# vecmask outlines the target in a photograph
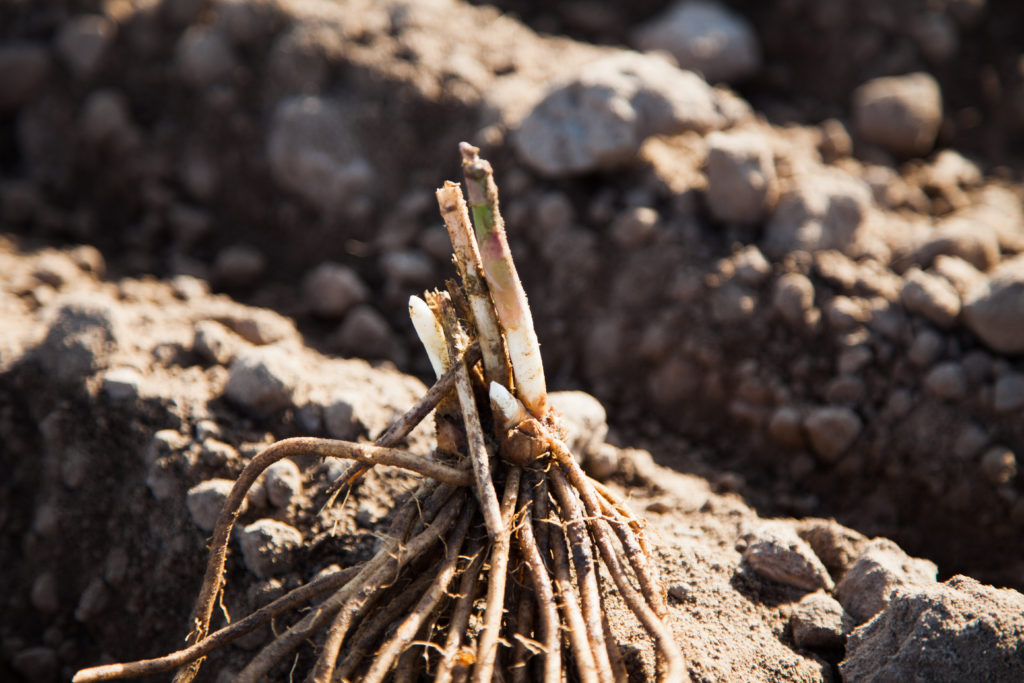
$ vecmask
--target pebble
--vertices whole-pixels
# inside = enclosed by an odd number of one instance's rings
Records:
[[[614,242],[620,246],[628,248],[638,247],[651,241],[656,234],[659,220],[659,215],[655,209],[645,206],[628,208],[618,214],[609,227],[609,235]]]
[[[961,460],[966,460],[971,458],[980,452],[983,448],[989,444],[989,437],[987,432],[975,422],[967,422],[962,427],[953,445],[952,451],[954,456]]]
[[[946,255],[938,255],[932,265],[931,271],[949,281],[960,295],[962,300],[976,286],[986,280],[986,276],[969,263],[958,257]]]
[[[259,415],[266,416],[290,405],[297,380],[297,373],[290,353],[283,348],[271,346],[243,349],[236,354],[229,368],[229,376],[224,394],[233,402]]]
[[[352,132],[350,122],[335,101],[315,96],[299,96],[282,100],[274,109],[267,143],[267,154],[273,178],[281,188],[295,193],[323,212],[330,214],[341,212],[354,196],[363,192],[369,187],[374,177],[374,169],[361,154]]]
[[[607,415],[604,407],[598,399],[588,393],[580,391],[557,391],[548,393],[550,404],[564,419],[568,432],[566,443],[577,458],[585,458],[590,452],[595,451],[603,444],[608,432]]]
[[[51,683],[58,680],[59,668],[59,659],[56,651],[49,647],[37,646],[24,649],[16,654],[11,661],[11,666],[27,681],[31,683]]]
[[[194,523],[204,532],[212,532],[216,525],[217,519],[234,484],[233,480],[214,478],[202,482],[192,487],[186,494],[186,506]],[[243,502],[241,512],[245,511],[247,503]]]
[[[796,646],[803,648],[818,648],[825,649],[842,647],[846,636],[852,628],[852,624],[839,602],[825,592],[817,591],[802,598],[793,609],[790,624]]]
[[[589,449],[584,454],[584,468],[589,476],[602,481],[610,478],[620,470],[620,449],[606,443],[602,443]]]
[[[95,145],[111,144],[126,149],[139,139],[134,128],[126,97],[119,91],[112,89],[99,89],[90,93],[83,104],[79,119],[79,125],[83,138]]]
[[[853,347],[842,350],[839,354],[836,365],[838,372],[842,375],[853,375],[858,373],[871,363],[873,359],[873,354],[870,348],[866,345],[858,345]]]
[[[959,37],[956,24],[945,12],[924,12],[914,18],[909,25],[909,32],[918,48],[930,62],[940,64],[948,61],[955,56],[959,48]]]
[[[137,399],[140,394],[140,388],[142,381],[142,376],[137,369],[129,367],[117,367],[103,372],[102,383],[103,392],[111,399],[117,401],[129,401]]]
[[[820,318],[820,311],[814,306],[815,292],[814,285],[808,277],[800,273],[790,272],[779,277],[775,284],[772,301],[774,310],[790,325],[798,329],[809,329],[814,327]]]
[[[238,62],[229,43],[221,33],[215,29],[205,26],[192,26],[180,37],[175,49],[175,62],[182,80],[195,87],[201,88],[227,81],[238,67]]]
[[[37,576],[33,582],[30,591],[30,601],[34,607],[45,614],[54,614],[60,609],[59,593],[57,581],[56,577],[53,572],[47,571]]]
[[[330,344],[347,357],[370,359],[388,359],[395,360],[400,352],[399,347],[389,323],[375,308],[369,305],[360,305],[352,309],[346,316],[339,328],[330,338]]]
[[[536,202],[534,209],[537,225],[545,231],[557,232],[574,224],[575,220],[575,209],[570,198],[564,192],[556,191],[549,191],[542,195]],[[655,222],[658,216],[655,214]]]
[[[303,282],[303,290],[307,303],[317,315],[329,318],[339,318],[355,305],[366,301],[369,296],[369,288],[352,268],[333,262],[323,262],[307,274]]]
[[[761,51],[755,28],[742,16],[732,11],[726,6],[713,0],[685,0],[674,4],[665,11],[639,27],[632,33],[632,41],[641,51],[662,50],[672,54],[680,67],[701,73],[709,82],[737,82],[755,75],[761,67]]]
[[[741,283],[750,287],[758,287],[764,283],[772,273],[772,267],[761,251],[756,245],[751,244],[743,247],[730,256],[729,260],[735,275]]]
[[[115,36],[116,27],[112,21],[105,16],[93,14],[81,14],[67,21],[60,29],[55,40],[55,50],[57,55],[73,74],[80,79],[88,78],[96,71]]]
[[[713,132],[706,137],[708,152],[704,168],[708,181],[706,196],[709,209],[717,220],[730,223],[759,224],[773,208],[778,196],[778,185],[771,146],[763,135],[746,131],[730,132]]]
[[[708,299],[712,317],[715,321],[724,325],[730,325],[739,324],[747,320],[753,314],[757,304],[757,298],[754,292],[734,281],[730,281],[711,291]]]
[[[957,401],[964,399],[967,394],[967,378],[964,370],[960,363],[953,361],[947,361],[937,365],[926,374],[924,380],[924,387],[930,394],[944,400]]]
[[[825,162],[830,164],[839,159],[849,157],[853,151],[853,143],[846,125],[838,119],[832,118],[821,122],[821,140],[819,145],[820,151]]]
[[[217,253],[214,264],[214,275],[217,281],[226,287],[245,287],[255,284],[263,274],[266,269],[267,261],[263,253],[249,245],[240,244],[226,247],[222,249]]]
[[[284,22],[279,0],[217,0],[216,5],[217,10],[215,25],[232,43],[242,46],[264,43]]]
[[[835,586],[827,571],[808,544],[800,538],[792,527],[781,525],[764,525],[744,535],[742,539],[748,543],[742,555],[744,560],[758,573],[772,580],[809,591],[813,591],[822,588],[830,590]]]
[[[949,329],[956,321],[961,309],[961,298],[955,288],[945,279],[913,267],[905,275],[905,283],[900,293],[900,301],[908,312],[918,314],[942,329]]]
[[[839,169],[831,167],[819,167],[813,170],[801,173],[792,180],[790,186],[782,193],[766,226],[763,247],[769,256],[781,256],[794,250],[813,251],[835,249],[852,256],[856,256],[856,250],[865,244],[877,214],[871,190],[864,181]]]
[[[907,358],[911,363],[920,368],[929,367],[942,356],[946,343],[945,337],[929,327],[921,330],[915,335],[907,352]]]
[[[292,526],[266,517],[244,527],[238,535],[245,565],[256,577],[265,578],[287,571],[291,566],[294,552],[302,543],[302,534]]]
[[[1024,611],[1024,596],[1016,591],[983,585],[974,579],[958,575],[941,584],[931,584],[897,592],[884,612],[868,624],[852,632],[846,644],[846,658],[838,665],[843,681],[917,680],[950,681],[1024,681]]]
[[[865,544],[856,560],[836,587],[835,596],[858,625],[863,623],[888,606],[893,589],[911,586],[926,586],[934,584],[937,574],[937,567],[933,562],[908,556],[897,544],[887,539],[874,539]]]
[[[803,425],[814,452],[823,460],[830,463],[836,462],[848,449],[859,435],[863,427],[861,419],[851,408],[839,406],[826,406],[811,409],[804,418]]]
[[[297,496],[301,494],[302,488],[302,475],[297,465],[291,460],[285,459],[279,461],[268,467],[265,473],[264,486],[267,492],[267,497],[271,504],[280,508],[287,508]]]
[[[79,598],[74,614],[76,620],[83,623],[87,623],[99,616],[105,611],[109,603],[111,595],[110,591],[101,577],[95,577],[89,583]]]
[[[13,111],[33,101],[44,89],[49,77],[50,62],[46,48],[42,45],[35,43],[11,41],[0,46],[0,111]]]
[[[391,286],[402,289],[412,286],[428,286],[435,278],[434,264],[428,255],[416,248],[396,251],[389,251],[381,256],[379,262],[380,268]]]
[[[1018,373],[1011,373],[1000,377],[995,381],[993,407],[997,413],[1004,413],[1017,410],[1024,406],[1024,374]]]
[[[804,447],[804,439],[802,427],[802,416],[799,410],[790,406],[781,406],[774,411],[768,422],[768,433],[777,444],[795,449]]]
[[[981,468],[987,480],[995,485],[1005,485],[1010,483],[1016,475],[1018,471],[1017,461],[1014,452],[1004,446],[992,446],[981,456]]]
[[[193,348],[206,362],[222,365],[227,365],[233,357],[236,351],[241,345],[240,340],[221,324],[211,320],[200,320],[194,326]]]
[[[920,156],[928,152],[934,145],[942,119],[942,99],[938,82],[929,74],[920,72],[898,76],[881,77],[869,81],[856,89],[851,97],[855,129],[864,140],[900,157]]]
[[[1018,256],[1003,262],[992,271],[988,280],[978,283],[964,299],[963,318],[967,326],[990,348],[1001,353],[1016,354],[1024,352],[1024,256]]]
[[[695,73],[681,70],[656,56],[623,51],[585,65],[551,90],[525,117],[513,138],[517,153],[529,166],[545,176],[554,177],[580,174],[611,168],[634,158],[643,140],[652,135],[681,133],[690,130],[705,132],[723,127],[727,123],[716,107],[714,91]]]
[[[957,257],[970,264],[980,271],[986,271],[998,264],[1000,259],[1000,249],[998,237],[994,230],[969,218],[960,218],[955,215],[940,222],[929,234],[926,240],[916,249],[913,260],[922,267],[929,267],[939,255]]]
[[[360,400],[358,396],[335,395],[330,402],[324,406],[323,420],[325,428],[329,436],[336,439],[351,440],[357,436],[362,426],[356,417],[356,406]]]

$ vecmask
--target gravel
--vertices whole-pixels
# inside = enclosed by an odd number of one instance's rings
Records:
[[[803,425],[814,452],[826,462],[834,463],[846,452],[863,429],[863,422],[852,408],[840,406],[827,406],[811,409],[803,420]]]
[[[266,469],[264,485],[269,502],[273,505],[280,508],[286,508],[302,493],[302,475],[298,467],[292,460],[286,459],[278,461]]]
[[[938,83],[929,73],[913,73],[899,76],[881,77],[869,81],[855,90],[852,97],[852,104],[855,129],[864,140],[900,157],[920,156],[926,153],[933,147],[942,119],[942,97]]]
[[[237,536],[246,567],[257,577],[266,578],[285,572],[291,568],[294,552],[302,543],[302,535],[297,529],[285,523],[272,519],[264,518],[245,526]]]
[[[961,299],[955,288],[945,279],[921,270],[914,267],[905,274],[905,283],[900,293],[900,300],[908,312],[919,314],[940,328],[947,329],[954,325],[961,310]]]
[[[729,132],[713,132],[707,136],[708,153],[704,170],[708,180],[706,195],[709,208],[713,216],[720,221],[747,224],[760,223],[773,208],[778,195],[778,185],[772,152],[768,139],[762,135],[750,132]]]
[[[1003,353],[1014,354],[1024,352],[1024,256],[1017,256],[1002,263],[992,271],[988,280],[978,283],[965,298],[963,316],[966,325],[990,348]]]
[[[215,478],[204,481],[190,488],[186,495],[186,506],[194,523],[203,531],[209,533],[215,528],[217,519],[226,500],[234,484],[233,480]],[[240,511],[245,512],[246,505],[244,501]]]

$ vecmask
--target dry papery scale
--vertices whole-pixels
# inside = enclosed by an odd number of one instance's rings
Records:
[[[77,672],[74,682],[103,681],[176,670],[175,682],[192,681],[207,654],[273,620],[275,635],[233,680],[257,682],[289,668],[299,649],[315,643],[316,659],[307,681],[434,681],[619,681],[628,678],[620,648],[609,626],[601,583],[609,580],[655,646],[659,679],[682,681],[685,666],[668,624],[665,596],[644,536],[644,525],[615,494],[583,472],[565,442],[565,428],[548,404],[539,348],[526,298],[509,252],[491,167],[472,145],[460,145],[468,202],[457,184],[448,182],[435,193],[452,242],[460,281],[410,301],[410,313],[439,379],[420,400],[371,444],[305,437],[280,440],[254,457],[239,475],[222,509],[210,543],[210,556],[183,649],[156,659],[99,666]],[[211,620],[223,589],[230,534],[249,488],[269,465],[283,458],[308,455],[354,460],[333,492],[332,500],[375,465],[397,466],[421,474],[423,481],[397,510],[376,554],[363,564],[343,569],[334,567],[251,614],[211,632]],[[395,448],[433,409],[438,445],[429,459]]]

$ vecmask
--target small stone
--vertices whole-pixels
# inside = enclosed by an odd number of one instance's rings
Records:
[[[854,375],[841,375],[829,381],[826,385],[824,397],[830,403],[855,407],[862,402],[866,394],[866,385],[862,379]]]
[[[55,39],[56,53],[75,76],[79,78],[86,78],[95,72],[114,37],[116,28],[111,20],[101,15],[89,14],[82,14],[71,19],[62,26]]]
[[[960,460],[966,460],[972,458],[989,444],[989,435],[982,427],[973,422],[967,422],[962,428],[953,445],[953,455]]]
[[[548,93],[524,118],[513,139],[518,155],[530,166],[544,175],[552,177],[580,174],[614,167],[635,157],[643,140],[652,135],[678,133],[690,130],[705,132],[723,127],[727,121],[716,108],[714,91],[696,74],[681,70],[655,56],[622,51],[585,65]]]
[[[283,23],[282,11],[278,0],[217,0],[216,26],[232,43],[245,46],[260,43],[268,39]]]
[[[757,304],[757,299],[754,293],[747,288],[733,281],[729,281],[722,286],[712,290],[709,299],[712,317],[716,322],[727,325],[742,323],[753,314]]]
[[[186,506],[196,526],[206,532],[211,532],[215,528],[218,517],[229,494],[234,484],[232,480],[215,478],[204,481],[192,487],[186,495]],[[243,501],[241,512],[245,511],[246,505]]]
[[[116,347],[117,325],[115,310],[111,305],[98,301],[93,297],[76,296],[73,300],[59,307],[50,326],[46,337],[37,350],[43,368],[60,382],[71,383],[79,381],[108,364],[110,355]]]
[[[827,406],[813,409],[804,418],[803,425],[815,453],[827,462],[834,463],[844,454],[860,434],[863,424],[858,414],[849,407]]]
[[[41,646],[26,648],[18,653],[11,659],[11,666],[30,683],[51,683],[57,680],[60,667],[57,652],[52,648]]]
[[[183,80],[190,85],[197,87],[204,87],[227,81],[237,68],[238,64],[231,47],[220,32],[207,26],[191,26],[180,38],[175,49],[175,63]]]
[[[95,577],[87,586],[80,597],[74,613],[75,620],[86,624],[99,616],[106,610],[110,599],[110,591],[101,577]]]
[[[770,264],[756,245],[751,244],[744,247],[732,255],[729,259],[733,266],[736,277],[744,284],[751,287],[759,287],[771,275],[772,269]]]
[[[828,164],[842,158],[849,157],[853,151],[853,143],[848,130],[841,120],[832,118],[821,122],[821,141],[819,146],[823,158]]]
[[[926,374],[924,380],[925,389],[933,395],[941,399],[953,401],[961,400],[967,395],[967,378],[963,368],[958,362],[948,361],[937,365]]]
[[[50,73],[50,63],[47,51],[44,46],[34,43],[11,41],[0,46],[0,111],[13,111],[33,101],[45,87]]]
[[[266,469],[264,484],[269,502],[278,508],[287,508],[294,498],[302,492],[302,476],[298,466],[291,460],[285,459],[277,462]]]
[[[971,264],[959,257],[940,254],[933,261],[931,270],[936,274],[944,278],[950,282],[960,295],[962,299],[967,296],[970,291],[986,280],[985,275]]]
[[[393,251],[383,254],[380,259],[380,268],[391,285],[402,288],[410,285],[425,286],[433,280],[435,275],[433,262],[426,254],[416,248],[407,250]]]
[[[798,535],[810,544],[814,552],[833,575],[843,575],[856,560],[862,548],[868,541],[867,537],[854,530],[839,524],[833,520],[811,518],[800,521],[796,528]]]
[[[919,368],[929,367],[941,357],[946,344],[945,338],[932,328],[924,328],[916,334],[907,353],[908,360]]]
[[[914,268],[905,273],[906,280],[900,295],[901,302],[909,312],[921,315],[940,328],[948,329],[955,323],[961,309],[961,299],[955,288],[944,279]]]
[[[600,481],[608,479],[619,471],[619,449],[607,443],[603,443],[585,452],[583,465],[588,475]]]
[[[995,383],[994,399],[993,406],[997,413],[1004,413],[1017,410],[1024,406],[1024,374],[1018,373],[1011,373],[998,378]]]
[[[694,588],[691,584],[679,582],[670,585],[667,590],[669,596],[679,602],[686,602],[690,600],[694,593]]]
[[[127,149],[138,142],[138,135],[134,128],[127,100],[121,92],[111,89],[99,89],[90,93],[83,104],[79,119],[79,125],[83,138],[94,145],[100,146],[108,143],[121,151]]]
[[[350,311],[338,329],[330,338],[330,344],[345,356],[369,359],[395,359],[400,350],[390,325],[377,309],[369,305],[359,305]]]
[[[985,452],[981,459],[981,469],[988,481],[996,485],[1005,485],[1010,483],[1016,475],[1018,470],[1015,454],[1009,449],[1003,446],[993,446]]]
[[[839,665],[843,681],[1024,681],[1024,597],[1017,591],[986,586],[966,576],[954,576],[943,584],[930,583],[896,592],[885,611],[869,623],[851,633],[846,646],[846,657]]]
[[[938,82],[928,73],[913,73],[908,75],[875,78],[854,90],[852,105],[856,130],[865,140],[901,157],[921,156],[933,148],[942,118],[942,100]]]
[[[652,208],[644,206],[630,208],[618,214],[609,228],[609,235],[616,244],[625,247],[636,247],[649,242],[655,235],[659,217],[657,211]]]
[[[746,18],[714,0],[686,0],[675,4],[634,31],[632,38],[635,45],[643,51],[663,50],[673,55],[680,67],[701,73],[709,82],[737,82],[754,75],[761,67],[761,51],[756,32]]]
[[[973,266],[980,271],[987,271],[1000,261],[1000,248],[997,234],[995,230],[969,218],[963,218],[953,215],[937,225],[914,253],[913,260],[922,267],[929,267],[938,256],[942,255],[960,258]]]
[[[768,431],[773,440],[780,445],[795,449],[804,447],[804,439],[802,427],[802,417],[799,410],[790,406],[781,406],[774,411],[768,423]]]
[[[969,328],[990,348],[1001,353],[1016,354],[1024,352],[1024,256],[1018,256],[1003,262],[992,271],[990,278],[974,287],[964,300],[964,320]]]
[[[794,608],[790,620],[794,641],[798,647],[827,649],[842,647],[847,634],[852,628],[851,620],[846,616],[840,603],[824,592],[819,591],[805,596]]]
[[[114,401],[130,401],[138,398],[142,381],[142,376],[136,369],[128,367],[120,367],[110,369],[103,373],[102,380],[103,392]]]
[[[350,268],[333,262],[324,262],[319,265],[305,277],[303,284],[304,295],[308,304],[317,315],[330,318],[342,316],[355,305],[366,301],[369,295],[369,289],[356,272]]]
[[[792,527],[781,525],[765,525],[745,534],[743,538],[748,544],[743,553],[743,559],[758,573],[772,580],[812,592],[822,587],[830,591],[834,584],[827,571],[808,544],[799,537]]]
[[[707,136],[708,152],[704,170],[708,179],[706,197],[711,214],[719,221],[746,224],[759,224],[773,207],[778,195],[778,185],[771,147],[764,136],[749,132],[713,132]]]
[[[263,253],[253,247],[246,245],[233,245],[219,251],[214,262],[214,275],[218,282],[230,287],[243,287],[252,285],[262,276],[266,268],[266,258]]]
[[[923,559],[911,558],[893,542],[887,539],[875,539],[864,545],[858,558],[836,587],[835,594],[838,600],[858,624],[863,623],[885,608],[896,588],[911,586],[926,586],[934,584],[938,570],[934,563]]]
[[[287,571],[291,566],[294,552],[302,543],[302,535],[298,530],[287,524],[271,519],[261,519],[244,527],[238,535],[245,565],[253,574],[261,578],[267,578]]]
[[[51,572],[47,571],[37,576],[33,582],[30,591],[30,601],[34,607],[45,614],[54,614],[60,609],[59,594],[56,576]]]
[[[241,345],[240,340],[229,330],[220,323],[210,320],[197,321],[194,327],[193,349],[207,362],[227,366]]]
[[[356,417],[355,408],[359,400],[356,396],[336,395],[324,408],[323,420],[328,435],[335,439],[351,440],[355,438],[361,429],[361,425]]]
[[[290,405],[297,380],[296,373],[291,354],[283,348],[271,346],[244,349],[236,355],[229,368],[229,377],[225,389],[225,395],[235,403],[260,415],[269,415]]]
[[[854,375],[858,373],[871,363],[873,359],[873,354],[870,348],[866,345],[860,345],[842,350],[838,357],[836,365],[838,372],[842,375]]]
[[[786,322],[797,329],[813,327],[820,318],[820,311],[814,307],[815,291],[813,283],[804,274],[792,272],[782,275],[776,282],[773,294],[773,308]]]

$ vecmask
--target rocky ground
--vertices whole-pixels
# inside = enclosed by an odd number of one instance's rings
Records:
[[[694,680],[901,680],[911,670],[931,681],[1024,679],[1024,495],[1016,454],[1024,450],[1024,212],[1020,180],[1024,171],[1024,10],[1008,0],[681,3],[504,2],[499,9],[443,0],[197,0],[61,2],[0,4],[0,370],[0,519],[4,596],[0,677],[50,682],[103,659],[154,656],[179,644],[200,574],[212,513],[245,460],[273,439],[300,434],[371,438],[421,393],[428,368],[405,319],[407,297],[450,276],[449,247],[431,193],[445,179],[458,177],[457,141],[478,143],[496,167],[512,243],[533,306],[550,378],[557,388],[587,390],[604,404],[608,421],[586,401],[565,401],[579,423],[590,473],[618,487],[656,528],[676,633]],[[343,508],[319,509],[337,464],[296,462],[275,467],[250,499],[229,571],[228,612],[239,615],[327,566],[365,558],[411,475],[375,472]],[[211,680],[227,680],[259,640],[226,651],[204,670]],[[651,662],[642,640],[616,620],[639,679]],[[411,447],[430,449],[425,428]]]

